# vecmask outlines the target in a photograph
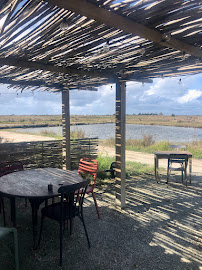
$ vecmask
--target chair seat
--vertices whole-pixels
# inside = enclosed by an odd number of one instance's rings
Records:
[[[0,227],[0,238],[3,236],[5,236],[13,231],[12,230],[11,228]]]
[[[61,203],[59,202],[60,203],[55,203],[43,208],[42,209],[41,211],[42,215],[43,215],[54,220],[59,221],[61,220],[61,217],[65,220],[72,218],[76,216],[79,210],[78,207],[77,207],[73,205],[71,207],[66,203],[64,201],[63,206],[63,213],[61,213]]]
[[[170,159],[170,162],[173,163],[179,163],[183,164],[185,161],[186,160],[178,159]]]
[[[185,171],[185,169],[182,165],[182,167],[169,167],[169,170],[178,171]]]
[[[88,186],[86,190],[86,194],[91,193],[92,193],[93,189],[93,186]],[[77,192],[76,190],[75,195],[77,195],[78,191]],[[81,190],[79,190],[79,193],[81,193]]]

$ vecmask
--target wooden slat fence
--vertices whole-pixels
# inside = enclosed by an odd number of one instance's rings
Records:
[[[43,167],[53,167],[62,168],[62,140],[54,140],[52,141],[42,141],[32,142],[10,143],[0,143],[0,162],[6,161],[19,160],[23,162],[25,169]],[[72,169],[77,169],[80,158],[85,156],[86,157],[97,158],[97,152],[98,138],[85,138],[83,139],[79,139],[71,140],[71,165]]]

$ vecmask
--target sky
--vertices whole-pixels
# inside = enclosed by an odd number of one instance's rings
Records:
[[[178,115],[202,115],[202,74],[195,75],[169,78],[162,78],[154,79],[152,84],[143,84],[132,81],[127,83],[126,88],[126,100],[127,114],[150,113],[162,113],[165,115],[169,115],[173,114]],[[44,92],[38,91],[31,92],[31,91],[18,92],[14,89],[5,85],[0,85],[0,115],[9,115],[13,114],[18,115],[52,115],[61,114],[61,94],[59,93]],[[98,115],[115,114],[115,85],[111,84],[100,87],[97,91],[86,91],[70,90],[70,115]]]

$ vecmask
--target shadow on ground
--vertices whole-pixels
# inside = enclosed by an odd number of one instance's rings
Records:
[[[168,185],[165,184],[165,176],[162,175],[162,180],[159,184],[155,183],[152,175],[141,176],[133,177],[127,180],[127,208],[121,211],[115,208],[114,201],[114,181],[104,183],[97,191],[98,202],[102,218],[98,220],[92,198],[90,196],[86,198],[84,211],[86,223],[89,234],[92,248],[88,249],[86,240],[82,225],[78,219],[75,218],[73,236],[69,237],[68,231],[65,232],[64,241],[64,259],[63,268],[59,267],[59,225],[55,222],[47,219],[44,223],[44,232],[40,248],[37,250],[32,250],[32,238],[31,211],[30,207],[24,208],[24,200],[19,200],[17,212],[17,228],[19,237],[20,253],[20,269],[38,270],[65,269],[86,270],[119,269],[156,270],[160,269],[165,270],[181,270],[200,269],[200,263],[202,259],[201,221],[202,207],[201,198],[202,184],[200,175],[194,175],[192,185],[187,188],[180,183],[178,185],[178,178],[173,177]],[[14,269],[14,265],[12,245],[12,238],[1,239],[0,254],[0,270],[7,270]],[[6,218],[9,220],[9,211]]]

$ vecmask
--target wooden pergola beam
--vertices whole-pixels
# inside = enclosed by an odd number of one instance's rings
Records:
[[[9,58],[0,58],[0,66],[7,65],[9,66],[13,66],[21,68],[28,68],[34,70],[41,70],[53,72],[57,73],[61,73],[74,75],[81,76],[87,76],[97,78],[107,78],[109,81],[109,83],[113,83],[115,82],[115,78],[114,76],[107,73],[95,71],[86,71],[74,68],[68,67],[61,67],[49,64],[47,64],[31,61],[23,60],[15,58],[7,57]]]
[[[111,11],[109,11],[101,7],[99,7],[92,3],[88,2],[84,0],[70,0],[66,1],[62,0],[45,0],[51,5],[58,6],[58,7],[73,11],[90,19],[93,19],[110,27],[114,27],[114,28],[122,30],[127,33],[131,33],[166,47],[172,48],[190,54],[190,55],[202,58],[202,50],[198,47],[193,46],[181,41],[171,37],[169,37],[169,41],[166,41],[164,35],[155,30],[151,29],[128,18],[122,16]]]
[[[116,186],[115,184],[116,190],[116,197],[115,201],[116,205],[122,207],[120,208],[124,208],[125,206],[126,189],[125,184],[126,175],[125,168],[125,140],[126,118],[126,83],[122,81],[120,81],[117,77],[116,88],[116,115],[115,122],[116,128],[115,126],[116,132],[115,142],[116,156]]]
[[[70,150],[71,152],[70,145],[70,114],[69,95],[69,90],[64,90],[63,88],[62,93],[62,118],[63,136],[62,148],[63,164],[63,169],[71,170],[71,161]]]
[[[40,80],[32,81],[22,81],[24,80],[15,81],[11,79],[7,78],[3,79],[5,78],[0,78],[0,83],[4,84],[8,84],[13,85],[29,87],[29,86],[32,87],[32,86],[35,87],[35,86],[38,87],[57,88],[58,88],[59,91],[61,89],[64,88],[64,86],[60,84],[54,83],[49,83],[49,84],[44,81]]]

